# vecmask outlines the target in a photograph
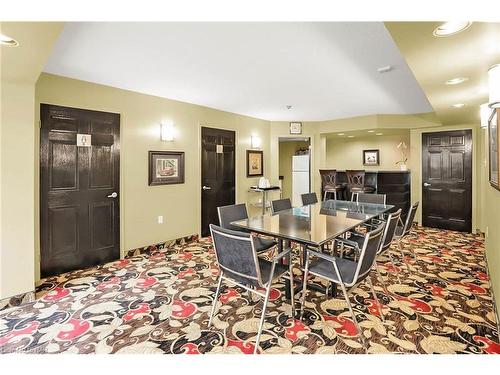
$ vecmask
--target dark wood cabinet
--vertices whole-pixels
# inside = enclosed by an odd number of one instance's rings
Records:
[[[411,204],[411,171],[366,171],[365,178],[365,185],[369,186],[373,186],[378,194],[386,194],[387,203],[395,206],[394,211],[400,208],[402,209],[403,219],[405,219]],[[345,171],[341,171],[337,170],[337,184],[347,184],[347,177]],[[322,187],[322,194],[323,192],[323,185]]]

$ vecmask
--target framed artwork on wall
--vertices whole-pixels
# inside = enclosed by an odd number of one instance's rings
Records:
[[[491,185],[498,190],[500,190],[500,175],[499,171],[500,157],[498,145],[499,135],[499,115],[500,109],[496,109],[495,114],[489,122],[488,125],[488,132],[489,154],[489,180]]]
[[[368,166],[376,166],[380,165],[379,152],[379,150],[363,150],[363,165]]]
[[[290,122],[289,133],[292,134],[302,134],[302,123],[300,122]]]
[[[155,185],[178,184],[184,183],[184,171],[185,167],[184,158],[184,152],[172,151],[149,151],[149,185],[151,186]]]
[[[247,177],[258,177],[263,176],[263,151],[251,150],[247,150],[247,155],[246,159],[247,163]]]

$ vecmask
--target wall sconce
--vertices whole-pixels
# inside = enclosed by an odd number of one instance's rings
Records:
[[[172,124],[170,123],[162,123],[161,126],[161,140],[164,141],[173,141],[174,139],[174,128]]]
[[[491,112],[491,110],[488,104],[489,103],[485,103],[481,105],[480,106],[480,120],[481,128],[488,128],[488,123]]]
[[[489,93],[489,108],[500,108],[500,64],[495,64],[497,65],[492,66],[488,71]]]
[[[256,149],[261,147],[261,138],[259,136],[253,135],[251,137],[251,148]]]

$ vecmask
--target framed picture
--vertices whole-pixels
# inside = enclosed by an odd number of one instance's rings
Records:
[[[184,152],[170,151],[149,151],[149,185],[179,184],[184,183],[184,170],[185,166],[184,159]]]
[[[258,177],[263,176],[263,151],[247,150],[247,177]]]
[[[302,123],[300,122],[290,122],[290,126],[289,130],[290,134],[302,134]]]
[[[379,150],[363,150],[363,165],[368,166],[377,166],[380,164],[379,155]]]
[[[491,186],[492,186],[500,191],[500,177],[499,170],[500,158],[498,146],[499,135],[500,135],[498,126],[499,124],[499,115],[500,109],[495,109],[496,113],[491,119],[488,125],[489,159],[489,179]]]

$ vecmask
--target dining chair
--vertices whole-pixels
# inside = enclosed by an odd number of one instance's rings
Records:
[[[257,256],[255,237],[250,234],[223,228],[210,223],[210,229],[220,274],[208,324],[210,328],[216,308],[223,280],[241,287],[248,291],[264,298],[262,311],[255,345],[254,354],[257,353],[265,319],[266,311],[272,284],[276,280],[288,273],[291,291],[292,320],[295,316],[293,276],[293,265],[291,255],[291,248],[287,248],[268,261]],[[288,265],[280,264],[281,259],[287,259]],[[263,293],[258,288],[264,289]]]
[[[285,199],[274,200],[271,202],[271,206],[272,212],[273,214],[277,212],[289,209],[293,208],[292,207],[291,202],[289,198],[285,198]]]
[[[247,229],[238,227],[232,224],[232,222],[241,220],[248,219],[248,214],[246,204],[237,204],[233,205],[230,205],[218,207],[217,208],[220,226],[223,228],[246,233],[251,233]],[[255,238],[256,250],[258,254],[268,251],[278,244],[277,242],[271,239],[266,238],[259,236]]]
[[[323,200],[326,201],[327,195],[330,194],[334,194],[334,200],[338,199],[337,193],[341,193],[344,189],[344,185],[336,183],[337,177],[337,173],[335,169],[331,170],[327,170],[319,169],[320,174],[323,188],[324,192],[323,196]]]
[[[375,269],[377,273],[378,278],[381,282],[382,285],[385,292],[388,293],[387,288],[381,274],[378,266],[377,259],[381,256],[387,254],[393,267],[395,271],[397,270],[393,257],[390,251],[391,245],[393,244],[396,230],[398,224],[400,220],[402,210],[400,208],[395,212],[391,213],[387,216],[386,223],[384,231],[375,262]],[[356,232],[350,232],[350,236],[348,240],[356,242],[358,245],[358,247],[361,247],[364,240],[364,235],[360,234]],[[374,218],[374,224],[378,222],[379,225],[383,222]],[[398,273],[396,272],[398,283],[401,284],[401,281]]]
[[[311,192],[313,193],[309,193],[303,194],[301,195],[302,203],[303,206],[314,204],[318,202],[317,196],[315,192]]]
[[[360,193],[375,193],[375,188],[371,186],[365,186],[365,170],[346,170],[346,174],[348,182],[347,187],[352,199],[352,195]]]
[[[373,194],[363,193],[360,193],[356,194],[356,199],[355,201],[358,203],[364,203],[381,204],[385,205],[386,203],[386,194]],[[353,195],[351,199],[352,200],[354,201],[354,195]]]
[[[406,236],[410,234],[415,216],[417,210],[419,205],[418,201],[412,205],[409,210],[404,224],[400,217],[399,224],[395,231],[395,238],[397,242],[402,255],[402,262],[406,264],[407,270],[410,271],[408,264],[404,262],[404,247],[402,241]],[[417,262],[417,257],[414,248],[410,246],[410,251],[414,258],[415,262]]]
[[[347,259],[325,254],[309,248],[307,249],[303,283],[300,320],[303,316],[307,289],[307,280],[309,274],[325,279],[330,282],[340,285],[357,330],[360,339],[367,350],[365,339],[363,335],[349,299],[349,293],[358,285],[365,280],[367,280],[371,290],[373,297],[377,304],[382,320],[385,321],[381,305],[376,294],[369,274],[374,265],[386,223],[382,223],[378,228],[365,234],[361,247],[356,242],[355,248],[359,253],[359,257],[357,261]],[[335,240],[343,243],[344,239],[339,238]],[[311,257],[317,258],[311,263]]]

